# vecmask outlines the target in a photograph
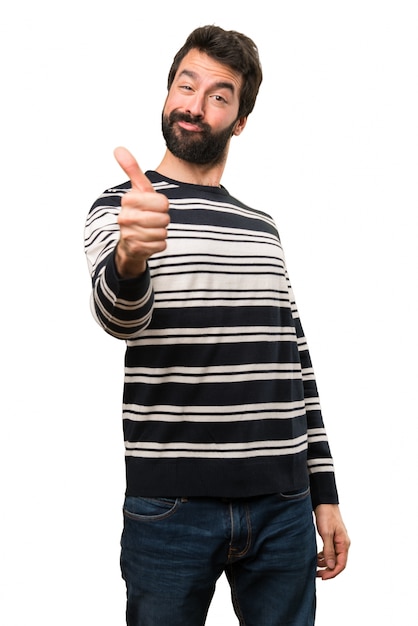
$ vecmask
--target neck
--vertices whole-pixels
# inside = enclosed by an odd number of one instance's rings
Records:
[[[201,165],[187,162],[174,156],[168,149],[166,152],[160,164],[156,169],[157,172],[174,180],[181,182],[198,185],[219,187],[222,176],[226,163],[226,157],[218,164]]]

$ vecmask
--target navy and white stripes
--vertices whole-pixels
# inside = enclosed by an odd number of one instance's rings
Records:
[[[92,307],[95,318],[109,334],[126,341],[125,377],[123,411],[128,493],[132,495],[242,496],[290,490],[305,486],[310,478],[313,503],[337,502],[332,460],[324,428],[313,370],[289,281],[280,240],[274,222],[267,214],[251,209],[229,195],[225,188],[201,187],[169,180],[154,172],[146,172],[156,190],[167,195],[171,204],[167,249],[149,259],[147,272],[138,279],[119,280],[112,255],[119,236],[117,220],[122,195],[130,189],[129,182],[105,192],[91,208],[86,224],[86,252],[93,283]]]

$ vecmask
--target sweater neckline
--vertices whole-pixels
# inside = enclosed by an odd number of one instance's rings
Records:
[[[171,185],[175,185],[179,187],[186,187],[191,189],[202,190],[207,192],[209,191],[215,194],[224,195],[222,196],[229,195],[229,193],[226,188],[222,185],[217,187],[208,185],[201,185],[179,181],[174,179],[172,179],[153,170],[148,170],[144,173],[149,179],[153,183],[161,183],[165,182]]]

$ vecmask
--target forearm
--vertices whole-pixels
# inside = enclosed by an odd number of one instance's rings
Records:
[[[116,268],[114,252],[109,255],[101,267],[93,277],[92,306],[93,316],[106,332],[117,338],[126,339],[138,337],[150,322],[153,310],[154,298],[148,266],[139,277],[124,279],[119,276]]]
[[[85,250],[93,287],[91,299],[91,307],[93,316],[106,332],[117,338],[125,339],[137,337],[148,325],[151,318],[153,306],[153,294],[149,272],[146,263],[131,274],[123,271],[123,266],[117,268],[115,258],[120,239],[120,230],[118,222],[122,195],[125,190],[111,189],[104,193],[93,205],[87,217],[85,228]]]
[[[307,424],[308,446],[308,469],[310,478],[311,496],[314,507],[320,504],[338,504],[338,496],[335,479],[333,461],[321,409],[319,395],[307,345],[304,341],[304,348],[301,352],[302,372]]]

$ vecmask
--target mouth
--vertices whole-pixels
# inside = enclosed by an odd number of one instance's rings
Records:
[[[203,129],[200,125],[182,120],[178,120],[177,123],[179,126],[185,130],[192,132],[201,132],[204,130]]]

